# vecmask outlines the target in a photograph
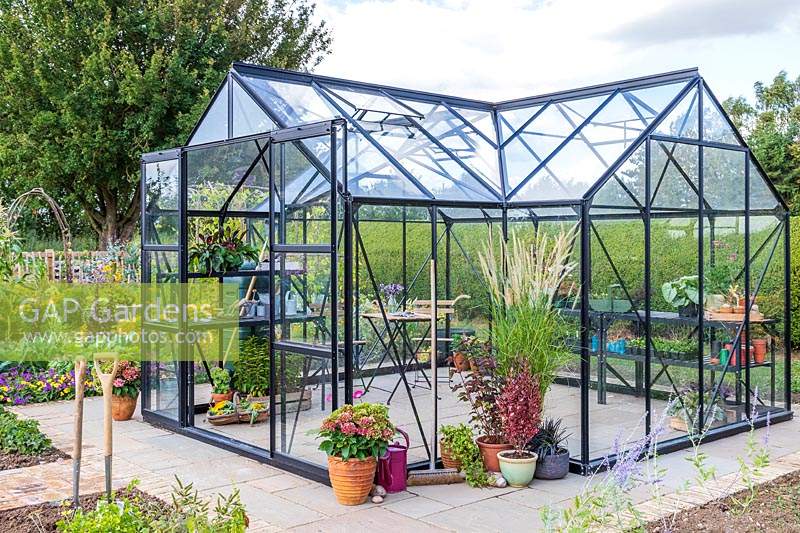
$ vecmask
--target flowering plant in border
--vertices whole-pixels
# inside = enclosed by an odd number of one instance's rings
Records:
[[[515,457],[523,457],[530,454],[524,449],[528,441],[538,434],[542,411],[541,393],[538,381],[526,366],[518,375],[508,379],[497,402],[498,409],[502,423],[504,438],[515,447]]]
[[[113,394],[119,396],[136,397],[141,387],[141,372],[138,363],[124,360],[119,362],[116,375],[113,384]]]
[[[335,411],[324,420],[318,434],[318,438],[323,438],[319,448],[330,456],[339,457],[346,461],[351,458],[364,459],[370,456],[379,457],[385,453],[391,438],[395,435],[396,429],[389,419],[387,406],[378,404],[363,403],[355,405],[345,405]]]
[[[26,405],[24,404],[61,400],[69,400],[74,399],[75,391],[75,384],[74,369],[64,372],[60,372],[54,368],[38,371],[29,370],[17,367],[0,374],[0,404]],[[100,395],[100,390],[91,377],[91,369],[87,368],[84,377],[85,397]]]

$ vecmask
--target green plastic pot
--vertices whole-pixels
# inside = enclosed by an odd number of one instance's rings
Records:
[[[516,458],[514,449],[498,452],[497,456],[500,464],[500,471],[510,486],[519,488],[527,486],[533,480],[536,469],[538,454],[531,452],[526,452],[528,456],[521,458]]]

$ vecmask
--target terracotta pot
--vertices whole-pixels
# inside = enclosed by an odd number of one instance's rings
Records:
[[[131,419],[136,408],[138,399],[138,391],[135,397],[117,395],[112,395],[112,418],[116,421],[126,421]]]
[[[328,462],[329,478],[337,500],[340,504],[350,506],[362,504],[366,501],[372,488],[376,470],[377,462],[376,457],[369,457],[365,459],[350,459],[346,461],[339,457],[328,456]]]
[[[456,370],[460,372],[466,371],[470,369],[470,365],[469,361],[465,355],[459,352],[455,352],[453,356],[453,362]]]
[[[496,437],[483,436],[476,438],[476,444],[478,445],[483,461],[485,467],[487,471],[496,472],[500,472],[500,464],[497,455],[499,452],[513,449],[513,446],[507,443],[493,443],[492,440],[500,440]]]
[[[228,392],[223,394],[211,393],[211,403],[214,404],[223,401],[231,401],[233,398],[233,392],[232,390]]]
[[[765,362],[766,355],[767,349],[767,339],[753,339],[752,343],[754,351],[753,352],[753,359],[756,364],[761,364]]]
[[[459,471],[461,470],[462,465],[461,461],[459,461],[452,457],[452,453],[448,446],[446,446],[443,440],[440,440],[440,445],[441,457],[444,468],[453,468]]]

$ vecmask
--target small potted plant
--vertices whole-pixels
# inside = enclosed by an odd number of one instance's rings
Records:
[[[189,254],[190,267],[195,271],[200,271],[210,274],[214,272],[229,272],[238,270],[246,261],[258,262],[259,258],[258,250],[245,242],[243,232],[227,227],[223,231],[209,234],[200,234],[195,242],[190,245]]]
[[[213,385],[211,397],[211,402],[215,404],[222,401],[230,401],[233,397],[233,392],[231,389],[231,376],[227,369],[223,367],[218,367],[216,366],[211,368],[210,375]]]
[[[265,421],[268,417],[269,407],[267,403],[260,401],[255,401],[241,400],[237,407],[238,417],[238,422],[248,422],[251,426],[256,423]]]
[[[383,456],[396,431],[388,416],[388,407],[380,404],[361,403],[356,405],[345,405],[335,411],[324,420],[317,436],[323,439],[319,448],[328,455],[329,478],[338,502],[344,505],[358,505],[365,502],[372,488],[377,465],[377,458]]]
[[[217,426],[238,423],[239,419],[234,402],[228,400],[224,400],[215,403],[208,408],[207,415],[207,419],[210,424]]]
[[[568,436],[567,431],[563,428],[561,419],[546,418],[540,425],[539,431],[528,443],[526,448],[538,455],[535,477],[539,479],[560,479],[566,476],[569,470],[569,452],[565,445]]]
[[[112,410],[112,416],[115,421],[126,421],[131,419],[136,408],[140,387],[141,389],[141,372],[137,363],[123,360],[119,362],[116,375],[113,381]]]
[[[440,445],[443,467],[464,471],[467,484],[473,487],[483,487],[489,485],[493,479],[486,471],[480,451],[475,442],[472,429],[464,423],[457,425],[444,425],[440,428],[441,434]]]
[[[397,310],[399,306],[396,298],[404,292],[404,288],[403,284],[392,283],[388,284],[380,284],[379,288],[385,299],[388,312],[393,312]]]
[[[662,284],[662,295],[665,301],[673,307],[677,309],[680,317],[693,317],[697,315],[700,302],[699,283],[699,278],[696,276],[684,276],[672,281]]]
[[[497,455],[500,451],[513,449],[503,435],[503,426],[497,402],[503,390],[505,379],[499,374],[495,360],[490,355],[476,360],[478,371],[465,374],[462,381],[452,385],[452,390],[456,392],[459,400],[466,402],[470,405],[470,419],[480,436],[476,439],[476,443],[480,450],[486,470],[493,472],[500,472],[500,464]]]
[[[250,336],[241,343],[232,383],[235,390],[241,395],[245,396],[247,400],[268,403],[269,399],[268,395],[270,386],[270,364],[269,341],[268,337]]]
[[[670,427],[678,431],[682,431],[692,434],[698,434],[703,432],[716,422],[725,422],[728,418],[721,398],[718,394],[715,402],[711,405],[712,389],[704,391],[702,395],[704,406],[704,423],[701,428],[699,417],[699,407],[701,394],[697,383],[689,383],[681,389],[679,398],[673,399],[668,406],[667,413],[670,417]]]
[[[532,480],[536,470],[538,455],[526,449],[527,443],[538,433],[542,410],[541,393],[538,381],[526,367],[515,376],[508,379],[497,402],[502,422],[504,436],[508,442],[512,444],[513,449],[498,452],[497,456],[500,464],[500,470],[511,487],[526,487]]]

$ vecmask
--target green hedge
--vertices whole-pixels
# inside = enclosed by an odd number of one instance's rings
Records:
[[[655,309],[670,309],[661,297],[660,287],[663,283],[697,271],[698,244],[695,234],[695,220],[684,223],[656,221],[651,227],[653,305]],[[644,243],[642,222],[597,222],[595,226],[616,268],[634,298],[643,297],[644,261]],[[394,222],[363,222],[360,227],[361,233],[377,283],[402,283],[402,225]],[[451,242],[452,256],[450,271],[452,295],[469,294],[471,299],[461,311],[463,317],[485,316],[488,296],[484,283],[465,260],[454,238]],[[410,289],[410,298],[429,299],[429,266],[423,266],[430,249],[431,237],[429,224],[409,224],[407,231],[408,283],[422,266],[418,282]],[[780,242],[760,290],[758,304],[767,316],[783,317],[783,246]],[[800,218],[792,218],[792,255],[792,343],[800,347]],[[456,225],[454,233],[479,273],[478,257],[488,238],[488,229],[484,223]],[[593,234],[592,249],[592,275],[594,292],[599,292],[618,281],[609,262]],[[720,229],[717,239],[722,245],[717,251],[718,262],[726,260],[733,253],[737,254],[736,264],[743,265],[743,241],[741,233],[736,233],[731,226],[735,221],[728,220],[729,234]],[[362,297],[373,298],[374,293],[361,255],[359,285]],[[771,232],[772,226],[752,232],[750,250],[755,251]],[[444,256],[445,242],[443,238],[439,246],[439,271],[438,290],[440,295],[444,293]],[[752,278],[754,285],[764,267],[769,246],[754,265]],[[512,228],[523,234],[534,231],[531,224],[515,224]],[[542,226],[555,229],[555,223]]]

